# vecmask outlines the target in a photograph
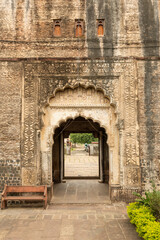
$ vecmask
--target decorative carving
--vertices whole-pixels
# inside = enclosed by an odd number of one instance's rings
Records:
[[[126,171],[126,186],[137,186],[140,182],[140,169],[138,168],[127,168],[125,169]]]
[[[109,132],[110,130],[110,142],[113,148],[117,143],[122,145],[121,153],[124,159],[121,165],[138,165],[139,152],[137,142],[137,122],[136,115],[137,111],[136,98],[136,86],[135,81],[136,77],[134,74],[135,70],[133,62],[124,60],[121,62],[114,60],[114,62],[105,62],[105,60],[85,61],[61,61],[59,60],[54,62],[37,62],[33,64],[27,63],[25,65],[24,101],[24,135],[22,149],[23,147],[23,167],[27,168],[29,167],[35,169],[37,159],[36,154],[37,143],[36,142],[36,130],[40,129],[41,122],[42,108],[50,104],[50,108],[56,108],[60,105],[62,109],[64,103],[68,100],[68,106],[64,105],[64,107],[72,108],[73,112],[73,118],[77,116],[77,114],[94,120],[93,114],[96,109],[103,110],[102,106],[109,109],[110,104],[116,106],[116,111],[111,113],[108,111],[109,116],[102,114],[99,115],[98,121],[102,122],[103,117],[105,122],[104,127]],[[118,135],[113,125],[117,116],[121,121],[119,119],[117,126],[119,130],[123,131],[123,138],[120,138],[123,142],[118,143]],[[74,93],[79,100],[75,108],[72,107],[73,103],[69,88],[72,88]],[[98,90],[98,100],[91,101],[91,94],[97,93]],[[65,120],[69,117],[66,111],[63,117]],[[46,140],[47,152],[50,145]],[[113,137],[116,136],[117,142],[114,144]],[[56,119],[57,124],[64,119]],[[86,109],[80,106],[82,102],[86,107]],[[61,92],[57,93],[58,90],[63,91],[62,97]],[[104,101],[104,96],[109,97],[109,102],[106,97]],[[119,156],[114,155],[113,160],[117,157]],[[90,86],[93,90],[88,90]],[[48,177],[51,178],[49,171]],[[110,128],[108,130],[106,126]],[[94,111],[92,110],[96,107]]]
[[[35,79],[28,79],[24,84],[24,129],[23,148],[23,160],[22,165],[26,167],[31,167],[36,166],[36,158],[35,154],[36,150],[35,142],[36,136],[36,125],[38,116],[36,116],[36,107],[37,109],[36,102],[36,84],[34,80]]]
[[[138,142],[137,135],[137,106],[136,97],[137,99],[136,92],[136,86],[135,82],[136,82],[135,70],[134,65],[131,65],[131,63],[128,67],[128,71],[129,72],[125,73],[124,90],[124,100],[125,120],[125,143],[126,141],[125,150],[125,154],[126,160],[125,165],[132,164],[138,165],[137,158],[139,155],[139,151],[137,147],[137,140]]]
[[[54,62],[30,64],[25,64],[25,72],[24,95],[24,135],[22,147],[23,151],[23,156],[22,167],[35,167],[37,164],[37,157],[36,153],[37,149],[36,136],[36,130],[38,130],[39,126],[42,126],[41,122],[41,111],[38,112],[38,98],[41,105],[41,107],[45,105],[49,99],[49,97],[56,93],[56,89],[65,89],[67,86],[73,88],[78,87],[76,86],[81,85],[86,88],[90,86],[94,86],[94,89],[91,90],[95,92],[95,89],[103,89],[103,92],[113,100],[114,86],[113,82],[117,81],[118,77],[113,75],[109,71],[109,65],[103,61],[87,62],[71,62],[60,61],[52,63]],[[78,89],[78,97],[79,101],[84,100],[83,106],[88,102],[88,107],[92,104],[90,100],[90,93],[87,89],[87,97],[80,86]],[[102,97],[102,93],[99,92],[99,104],[103,105],[107,108],[108,101],[104,102]],[[78,114],[83,114],[81,109],[78,107]],[[41,84],[38,86],[39,82]],[[77,91],[75,88],[75,92]],[[49,145],[46,146],[50,147]]]
[[[124,119],[119,119],[117,124],[117,128],[120,130],[124,130]]]
[[[51,108],[60,107],[99,107],[97,108],[105,107],[109,107],[110,105],[109,100],[106,98],[104,98],[104,94],[100,91],[97,92],[94,88],[83,89],[81,86],[74,89],[69,89],[71,88],[65,89],[62,93],[62,91],[57,92],[54,97],[50,99],[49,104]],[[94,98],[94,103],[93,101]]]
[[[56,89],[62,90],[68,87],[72,88],[76,88],[79,84],[80,85],[86,88],[91,87],[93,87],[98,90],[100,89],[103,90],[104,94],[110,98],[111,99],[113,99],[114,87],[113,80],[114,82],[118,80],[117,77],[110,77],[112,78],[106,77],[87,77],[87,76],[79,78],[71,77],[62,77],[56,76],[58,77],[53,76],[55,77],[50,78],[52,77],[45,78],[41,78],[41,106],[45,105],[47,102],[48,98],[54,95],[55,95]]]
[[[36,185],[37,183],[37,172],[36,168],[28,168],[24,167],[26,168],[22,168],[22,184],[25,185]]]
[[[93,61],[75,61],[77,62],[69,61],[60,61],[43,63],[37,63],[37,70],[35,67],[31,70],[34,71],[34,69],[36,74],[39,73],[38,75],[43,76],[51,74],[62,76],[70,75],[75,74],[76,77],[90,76],[93,75],[94,77],[96,73],[96,76],[109,76],[116,77],[120,75],[113,74],[113,71],[111,71],[111,65],[113,65],[113,63],[108,63],[102,60],[102,61],[96,60],[98,61],[91,62]]]

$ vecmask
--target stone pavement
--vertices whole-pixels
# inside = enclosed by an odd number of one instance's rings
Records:
[[[49,240],[109,240],[140,240],[135,230],[134,226],[130,224],[129,220],[126,213],[126,206],[123,204],[115,204],[111,205],[101,204],[57,204],[48,206],[47,210],[43,210],[43,208],[9,208],[5,210],[0,210],[0,240],[38,240],[42,239]]]
[[[55,184],[54,187],[54,195],[52,199],[53,204],[54,203],[110,203],[109,194],[109,188],[107,184],[103,183],[99,183],[98,180],[66,180],[66,182],[65,183]]]
[[[50,205],[48,205],[46,210],[39,207],[35,208],[28,207],[24,208],[16,207],[10,207],[4,210],[0,210],[0,240],[38,240],[42,239],[49,240],[140,240],[134,226],[130,224],[126,211],[126,204],[122,203],[114,204],[109,203],[108,188],[106,184],[98,183],[98,180],[67,180],[67,182],[55,185],[54,188],[54,196]]]
[[[64,160],[65,166],[65,175],[66,177],[70,176],[75,177],[75,176],[80,177],[87,177],[85,176],[92,177],[98,177],[99,175],[99,161],[98,156],[88,156],[90,155],[86,152],[85,152],[83,148],[82,148],[72,151],[72,155],[66,155],[64,156],[65,162]]]

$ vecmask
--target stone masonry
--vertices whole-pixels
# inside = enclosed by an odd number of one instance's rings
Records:
[[[105,130],[108,136],[110,172],[110,196],[112,200],[130,199],[132,191],[140,192],[150,188],[150,181],[154,179],[159,189],[160,185],[160,58],[159,42],[160,0],[40,0],[0,0],[0,7],[0,136],[0,193],[5,185],[17,185],[22,184],[27,185],[52,184],[52,156],[53,135],[56,128],[60,126],[61,122],[79,116],[98,122]],[[78,94],[75,98],[76,89],[85,103],[85,95],[91,96],[91,106],[79,106]],[[59,37],[54,36],[55,19],[59,21],[61,33]],[[75,37],[77,20],[81,21],[82,37]],[[102,19],[104,35],[98,36],[98,21]],[[54,115],[61,116],[59,120],[53,120]],[[103,106],[103,112],[101,119],[99,114]],[[68,98],[63,102],[63,97],[67,94]],[[99,108],[100,102],[105,104]],[[72,100],[72,107],[68,99]],[[100,91],[102,96],[98,97]],[[59,105],[55,106],[58,100]]]

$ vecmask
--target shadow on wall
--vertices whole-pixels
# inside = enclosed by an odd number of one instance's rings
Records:
[[[91,0],[87,0],[86,3],[86,11],[87,31],[88,53],[89,57],[101,57],[112,56],[113,54],[113,42],[116,42],[117,34],[119,23],[118,17],[120,9],[120,4],[122,3],[118,0],[101,0],[97,1]],[[97,30],[96,32],[97,26],[97,19],[104,19],[104,36],[102,37],[98,37]]]
[[[156,110],[157,106],[155,99],[159,99],[158,93],[154,90],[159,88],[159,81],[154,81],[155,77],[155,74],[158,70],[158,61],[151,61],[146,59],[144,65],[145,63],[145,68],[144,91],[144,95],[145,113],[146,123],[139,123],[146,126],[146,140],[145,145],[147,145],[147,151],[146,156],[143,157],[146,159],[145,165],[142,169],[142,181],[148,179],[148,181],[157,176],[153,176],[154,168],[153,164],[156,157],[155,142],[156,132],[155,132],[157,125],[155,121],[158,116],[156,115],[158,114]],[[143,42],[143,49],[144,57],[155,56],[159,56],[159,14],[158,10],[159,8],[158,4],[158,0],[154,1],[150,0],[139,0],[139,11],[140,15],[139,20],[141,37]],[[141,145],[141,149],[145,146]]]

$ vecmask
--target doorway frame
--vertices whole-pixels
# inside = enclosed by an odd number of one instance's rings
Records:
[[[47,105],[43,111],[44,112],[43,119],[43,127],[41,137],[41,146],[44,146],[41,148],[42,156],[42,166],[46,164],[46,160],[52,159],[52,146],[54,142],[53,135],[56,129],[60,126],[62,122],[65,122],[69,119],[74,119],[80,116],[86,119],[90,119],[94,122],[98,122],[101,127],[105,129],[108,137],[106,141],[109,147],[109,186],[111,187],[120,186],[120,166],[119,145],[120,137],[119,130],[117,122],[118,121],[114,106],[110,101],[104,94],[102,90],[97,90],[93,87],[84,88],[83,86],[78,86],[72,89],[68,87],[60,91],[60,95],[58,95],[58,100],[56,93],[55,96],[50,98]],[[74,101],[69,100],[76,105],[71,105],[66,102],[64,104],[64,94],[68,95],[68,91],[74,95],[74,91],[79,88],[82,88],[84,91],[80,92],[86,96],[86,91],[91,91],[91,104],[86,103],[86,100],[83,104],[83,97],[80,106],[79,104],[79,100],[77,97],[77,92]],[[52,168],[48,167],[48,173],[45,171],[43,176],[43,168],[42,171],[42,184],[51,184],[50,179],[47,178],[47,175],[52,176]],[[100,102],[95,102],[95,99],[100,100]],[[45,151],[45,159],[43,157]],[[101,98],[97,97],[101,95]]]

